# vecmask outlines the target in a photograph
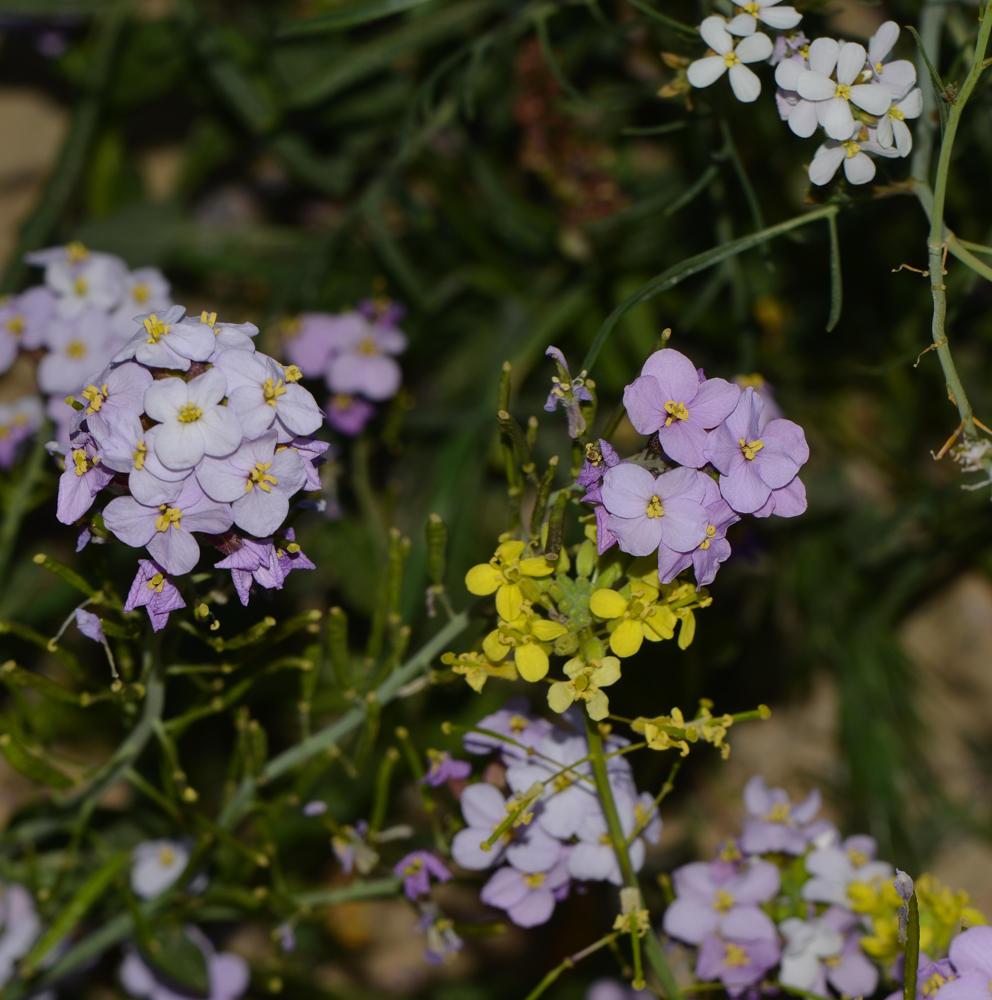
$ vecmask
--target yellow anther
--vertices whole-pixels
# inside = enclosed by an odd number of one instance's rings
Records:
[[[84,475],[90,467],[87,452],[83,449],[75,449],[72,453],[72,457],[75,464],[75,473],[78,477]]]
[[[171,866],[176,861],[176,856],[170,847],[163,847],[159,853],[158,859],[160,864],[165,867]]]
[[[151,295],[151,289],[147,284],[139,283],[132,287],[132,294],[135,301],[138,305],[144,305],[149,299]]]
[[[180,406],[177,417],[178,421],[182,423],[191,423],[197,421],[202,415],[202,409],[198,407],[193,403],[188,403]]]
[[[357,352],[361,354],[370,355],[377,355],[381,353],[373,337],[367,336],[357,345]]]
[[[883,71],[883,65],[880,61],[873,65],[875,72],[880,75]]]
[[[135,469],[140,471],[143,467],[147,453],[147,447],[142,439],[137,442],[137,449],[133,456]]]
[[[255,486],[267,493],[271,491],[271,485],[278,485],[278,479],[266,472],[271,467],[271,463],[257,463],[254,468],[250,471],[248,481],[247,479],[245,489],[247,493]]]
[[[147,589],[155,591],[157,593],[162,593],[165,578],[163,574],[160,573],[153,576],[147,583]]]
[[[86,277],[80,276],[75,279],[73,286],[76,295],[81,297],[86,295],[88,287]]]
[[[929,997],[936,993],[938,989],[949,980],[938,972],[935,972],[922,984],[921,991],[924,997]]]
[[[891,107],[888,112],[890,119],[895,120],[905,121],[905,114],[901,110],[896,107]]]
[[[298,553],[301,549],[300,544],[293,542],[286,546],[286,551],[292,554]]]
[[[669,415],[665,422],[665,426],[671,425],[674,420],[687,421],[689,417],[689,412],[684,403],[670,400],[665,405],[665,410]]]
[[[294,383],[300,380],[304,376],[302,371],[297,365],[289,365],[284,368],[285,382]]]
[[[205,310],[201,312],[200,321],[201,324],[206,324],[212,328],[215,324],[217,319],[217,312],[208,312]]]
[[[66,255],[68,263],[79,263],[87,259],[89,255],[88,249],[79,241],[72,241],[66,247]]]
[[[860,144],[853,140],[849,140],[841,144],[847,149],[846,158],[853,158],[860,150]]]
[[[790,808],[787,803],[779,802],[775,802],[768,813],[762,818],[769,822],[789,822],[790,818]]]
[[[653,495],[646,509],[646,514],[648,518],[655,519],[663,516],[664,512],[662,503],[660,499],[657,495]]]
[[[849,85],[838,84],[834,96],[849,101],[851,96],[851,90]]]
[[[529,724],[529,720],[520,715],[515,715],[510,718],[509,724],[511,731],[516,735],[518,735],[524,731]]]
[[[163,323],[156,314],[152,314],[142,322],[148,334],[147,343],[156,343],[170,332],[171,325]]]
[[[417,857],[412,860],[409,864],[405,866],[403,872],[405,876],[415,875],[423,869],[424,863],[421,858]]]
[[[724,57],[725,64],[728,68],[740,63],[740,58],[732,51],[725,54]]]
[[[864,852],[853,849],[849,849],[847,852],[849,858],[852,864],[855,868],[860,868],[869,862],[869,858]]]
[[[269,378],[263,383],[263,389],[265,402],[274,407],[277,406],[276,399],[287,392],[282,379],[276,380]]]
[[[533,873],[524,876],[524,880],[527,886],[532,889],[539,888],[544,882],[546,877],[546,873]]]
[[[66,354],[71,358],[78,360],[85,358],[88,354],[88,348],[85,342],[77,338],[69,342],[66,347]]]
[[[21,315],[16,315],[7,321],[6,326],[7,330],[15,337],[20,337],[24,331],[26,324],[24,317]]]
[[[159,508],[162,513],[156,520],[156,531],[163,532],[167,531],[170,525],[178,530],[180,521],[183,515],[179,508],[169,507],[165,504],[161,504]]]
[[[724,961],[727,966],[745,966],[750,964],[749,959],[744,949],[739,945],[725,941],[725,957]]]
[[[745,12],[755,17],[757,17],[761,9],[761,4],[757,3],[747,3],[742,8]]]
[[[82,393],[83,398],[89,400],[89,405],[86,411],[88,415],[100,410],[104,401],[108,398],[108,388],[107,384],[103,384],[101,388],[94,385],[88,385]]]
[[[749,442],[740,437],[739,442],[745,459],[749,461],[753,461],[758,451],[763,449],[763,442],[759,439]]]
[[[735,904],[735,899],[733,895],[719,888],[716,892],[716,898],[711,907],[721,913],[727,913],[731,907]]]

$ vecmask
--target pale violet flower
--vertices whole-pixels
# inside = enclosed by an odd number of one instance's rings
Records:
[[[894,145],[900,157],[907,157],[912,150],[912,134],[905,119],[916,119],[922,112],[922,93],[920,88],[913,88],[907,95],[893,104],[885,115],[879,117],[875,130],[877,144],[884,149],[888,149]]]
[[[164,629],[171,612],[186,607],[185,603],[175,583],[162,566],[152,560],[138,559],[139,569],[131,585],[124,607],[124,612],[129,612],[139,607],[145,607],[154,632]]]
[[[221,457],[231,454],[242,441],[242,429],[234,408],[222,406],[221,401],[228,392],[228,382],[221,370],[212,368],[188,382],[175,376],[153,382],[144,393],[144,407],[147,415],[162,424],[156,439],[156,453],[163,464],[172,469],[180,470],[194,467],[204,456]]]
[[[567,857],[563,856],[549,870],[530,872],[508,866],[498,869],[481,889],[480,898],[483,903],[505,910],[513,923],[522,927],[534,927],[545,923],[550,919],[556,903],[567,896],[570,885]]]
[[[761,80],[744,64],[764,61],[772,54],[773,44],[765,33],[755,32],[735,44],[735,38],[727,31],[727,23],[723,18],[714,15],[704,19],[698,28],[702,38],[716,54],[692,62],[687,69],[687,78],[690,84],[698,89],[708,87],[728,71],[731,87],[738,100],[747,103],[755,101],[761,92]]]
[[[890,880],[893,876],[893,867],[885,862],[874,860],[876,842],[866,835],[848,838],[839,845],[814,849],[806,856],[805,867],[812,877],[802,886],[802,898],[811,902],[827,903],[850,908],[850,887],[854,884]]]
[[[870,39],[867,52],[868,68],[872,77],[888,90],[894,100],[900,100],[917,81],[916,67],[910,60],[886,61],[898,39],[901,30],[895,21],[885,21]]]
[[[63,524],[71,524],[80,518],[93,504],[96,496],[113,477],[113,472],[104,466],[95,441],[88,435],[83,435],[74,440],[72,449],[65,459],[65,470],[60,477],[59,484],[56,517]]]
[[[802,15],[792,6],[779,6],[780,0],[758,0],[741,5],[741,13],[735,16],[727,25],[727,31],[737,36],[749,36],[755,33],[759,21],[771,28],[779,30],[787,30],[796,27],[802,19]]]
[[[38,937],[41,925],[30,891],[18,884],[7,882],[0,885],[0,926],[3,930],[0,934],[0,988],[11,979],[17,961],[28,953]]]
[[[59,316],[66,318],[76,318],[92,306],[106,314],[111,312],[120,302],[124,292],[127,270],[124,261],[113,255],[90,251],[80,243],[74,242],[62,247],[55,247],[27,254],[25,259],[28,263],[45,268],[45,283],[58,298],[57,309]]]
[[[176,305],[163,311],[136,317],[140,324],[138,331],[114,356],[113,361],[117,362],[133,358],[146,366],[175,370],[188,371],[192,361],[205,361],[212,355],[215,345],[213,332],[207,324],[181,323],[186,308]]]
[[[185,869],[189,859],[189,852],[184,845],[176,841],[163,839],[142,842],[132,852],[133,862],[130,877],[132,890],[140,899],[153,899],[173,885]]]
[[[141,325],[137,320],[137,316],[167,310],[172,304],[170,295],[171,287],[169,281],[158,268],[150,267],[132,271],[123,278],[122,299],[110,319],[115,333],[121,340],[127,340],[137,333]]]
[[[606,820],[601,808],[597,806],[596,810],[587,813],[577,832],[578,840],[568,857],[568,868],[571,876],[580,881],[609,881],[615,885],[622,885],[623,880],[610,837]],[[638,822],[638,799],[631,793],[620,792],[614,785],[615,803],[625,837],[630,838]],[[645,859],[645,846],[642,837],[637,837],[628,847],[629,858],[634,871],[640,871]]]
[[[855,123],[852,137],[844,141],[829,139],[816,150],[808,171],[810,180],[815,185],[822,186],[830,182],[842,164],[846,178],[851,184],[858,185],[868,183],[875,177],[876,169],[872,157],[895,158],[901,154],[895,148],[883,148],[880,144],[869,141],[862,141],[855,137],[861,128],[861,123]]]
[[[214,349],[208,360],[213,363],[222,351],[231,349],[238,350],[254,351],[255,347],[252,339],[259,333],[258,327],[248,321],[240,324],[217,322],[217,313],[202,311],[198,318],[187,317],[181,322],[185,324],[199,324],[209,326],[215,337]]]
[[[229,407],[236,415],[245,437],[251,440],[259,437],[271,428],[275,428],[280,443],[287,443],[296,437],[309,435],[320,427],[324,418],[312,395],[297,383],[301,373],[295,366],[283,367],[273,359],[261,353],[229,349],[218,356],[214,365],[227,377]]]
[[[828,997],[827,983],[843,996],[872,996],[878,984],[878,970],[861,950],[858,940],[859,922],[855,915],[839,907],[830,907],[820,917],[807,920],[791,917],[779,923],[779,930],[785,940],[778,979],[785,986]]]
[[[45,338],[49,351],[39,362],[37,376],[39,388],[45,393],[62,395],[77,392],[94,371],[100,371],[109,361],[113,349],[109,321],[106,314],[97,309],[91,309],[71,319],[56,319],[49,324]]]
[[[277,436],[274,430],[253,441],[244,441],[238,449],[226,458],[204,457],[196,469],[197,480],[208,496],[217,501],[231,503],[235,525],[259,538],[270,535],[281,526],[289,510],[289,500],[307,481],[302,459],[291,447],[276,451]]]
[[[30,350],[42,346],[47,325],[54,315],[56,302],[51,292],[43,286],[36,286],[16,296],[8,297],[0,302],[0,373],[9,369],[21,348]]]
[[[108,469],[129,475],[128,486],[131,495],[140,503],[147,506],[156,506],[174,501],[182,490],[182,481],[191,474],[191,470],[174,471],[163,465],[155,452],[155,440],[162,428],[158,424],[145,431],[138,416],[132,412],[118,415],[110,431],[101,437],[101,460]]]
[[[8,405],[0,404],[0,469],[10,468],[14,461],[20,445],[40,428],[44,420],[44,410],[41,398],[37,396],[25,396]]]
[[[888,110],[892,99],[888,90],[877,83],[857,83],[865,66],[866,52],[863,46],[855,43],[839,43],[832,38],[817,38],[809,47],[809,70],[800,70],[793,88],[789,88],[779,79],[780,86],[796,90],[802,98],[815,104],[817,119],[830,138],[844,142],[851,138],[855,123],[850,107],[851,103],[873,115],[882,115]],[[836,69],[836,80],[830,77]],[[784,61],[780,67],[788,65]]]

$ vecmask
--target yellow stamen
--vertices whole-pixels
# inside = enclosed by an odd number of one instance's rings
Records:
[[[21,315],[16,315],[6,322],[6,329],[15,337],[19,337],[23,334],[26,324],[24,317]]]
[[[869,860],[868,856],[863,852],[852,849],[851,848],[847,853],[852,865],[857,868],[863,867]]]
[[[860,144],[853,140],[848,140],[842,144],[847,150],[846,158],[853,158],[860,150]]]
[[[729,966],[745,966],[750,964],[747,954],[742,947],[733,943],[725,942],[725,964]]]
[[[371,336],[367,336],[361,341],[357,347],[357,352],[361,354],[370,355],[377,355],[381,353],[373,338]]]
[[[530,723],[525,717],[518,715],[513,715],[509,721],[509,725],[513,733],[518,735],[524,731]]]
[[[762,818],[769,822],[785,822],[789,821],[790,806],[787,803],[775,802],[769,812]]]
[[[138,283],[132,287],[132,294],[135,301],[138,305],[144,305],[149,299],[151,295],[151,291],[148,285],[143,283]]]
[[[834,96],[849,101],[851,96],[850,85],[838,84]]]
[[[304,376],[302,371],[297,365],[289,365],[284,368],[285,382],[294,383],[300,380]]]
[[[891,107],[888,112],[890,119],[895,120],[905,121],[905,114],[901,110],[896,107]]]
[[[532,889],[536,889],[542,885],[546,877],[546,873],[533,873],[524,876],[524,880],[527,886]]]
[[[188,403],[180,406],[177,418],[181,423],[189,423],[194,422],[202,416],[202,409],[198,407],[193,403]]]
[[[147,343],[157,343],[160,339],[168,334],[171,328],[171,324],[165,324],[158,318],[156,314],[152,314],[142,322],[148,334]]]
[[[163,847],[159,853],[158,859],[160,864],[165,867],[171,866],[176,861],[176,854],[168,847]]]
[[[143,440],[139,440],[137,443],[137,449],[133,456],[135,470],[141,470],[145,462],[147,452],[147,448]]]
[[[84,449],[75,449],[72,453],[72,457],[75,464],[75,473],[78,477],[84,475],[90,468],[88,456]]]
[[[732,51],[724,55],[725,65],[729,68],[740,62],[739,57]]]
[[[757,3],[747,3],[742,8],[745,12],[755,17],[757,17],[761,9],[761,4]]]
[[[66,254],[68,263],[78,263],[88,259],[89,252],[85,245],[78,241],[72,241],[66,247]]]
[[[684,403],[670,400],[665,405],[665,409],[669,416],[665,422],[665,426],[671,425],[674,420],[687,421],[689,417],[689,412]]]
[[[929,997],[936,993],[938,989],[949,980],[938,972],[935,972],[922,984],[921,991],[925,997]]]
[[[80,276],[74,280],[73,287],[76,294],[81,297],[86,295],[88,287],[86,277]]]
[[[201,312],[200,320],[201,324],[205,324],[211,327],[215,325],[217,317],[217,312],[211,312],[209,313],[205,310]]]
[[[716,893],[716,898],[712,905],[712,908],[723,914],[727,913],[734,904],[735,900],[734,896],[725,890],[718,889]]]
[[[268,474],[266,470],[270,469],[271,463],[256,463],[254,469],[249,473],[249,477],[246,483],[245,489],[247,493],[255,486],[267,493],[271,491],[271,485],[278,485],[278,478]]]
[[[100,410],[104,401],[108,398],[108,388],[107,384],[103,384],[100,388],[94,385],[88,385],[82,393],[83,398],[89,400],[89,405],[86,412],[90,414]]]
[[[875,72],[880,75],[883,71],[883,65],[881,62],[877,62],[874,66]]]
[[[170,525],[178,530],[180,521],[183,515],[179,508],[169,507],[165,504],[161,504],[159,508],[162,513],[156,520],[156,528],[159,532],[163,532],[167,531]]]
[[[424,863],[421,858],[414,858],[409,864],[404,867],[404,875],[407,876],[415,875],[423,869]]]
[[[165,578],[163,574],[160,573],[153,576],[147,583],[147,589],[155,591],[157,593],[162,593]]]
[[[75,360],[80,360],[84,358],[88,355],[88,349],[86,343],[79,339],[74,339],[67,344],[66,348],[66,352],[69,357]]]
[[[702,550],[707,550],[710,546],[711,540],[715,537],[716,529],[714,525],[707,525],[707,536],[699,547]]]
[[[276,399],[287,392],[282,379],[276,380],[269,378],[264,381],[263,388],[265,402],[274,407],[277,406]]]
[[[753,461],[758,451],[763,449],[763,442],[759,439],[747,443],[742,437],[739,441],[745,459],[749,461]]]
[[[664,512],[661,500],[657,495],[654,495],[649,502],[646,511],[647,518],[655,519],[663,516]]]

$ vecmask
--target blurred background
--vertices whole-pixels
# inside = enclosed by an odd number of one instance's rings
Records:
[[[355,9],[334,2],[3,0],[0,12],[0,248],[7,293],[40,279],[19,263],[23,252],[72,239],[167,272],[177,303],[260,325],[262,349],[279,356],[288,321],[302,311],[342,311],[375,294],[405,303],[404,389],[359,441],[340,438],[325,484],[339,493],[341,517],[306,516],[297,530],[318,571],[293,574],[271,613],[340,604],[366,629],[389,525],[412,537],[403,601],[405,620],[423,627],[427,570],[423,523],[435,511],[451,526],[448,589],[457,608],[469,604],[460,582],[469,565],[488,558],[507,515],[494,418],[501,363],[512,362],[514,415],[540,417],[537,456],[570,455],[563,421],[541,411],[554,369],[543,352],[551,342],[576,366],[608,312],[655,274],[718,243],[798,214],[811,199],[804,168],[816,146],[787,132],[767,91],[755,105],[738,105],[718,86],[687,98],[674,84],[679,57],[699,54],[696,41],[652,13],[645,1],[395,0]],[[741,787],[754,772],[800,796],[815,784],[841,829],[873,833],[884,857],[967,890],[992,915],[992,522],[988,491],[963,492],[957,466],[931,458],[958,423],[932,352],[913,365],[930,338],[928,282],[898,265],[925,266],[926,219],[906,188],[908,161],[884,161],[868,190],[837,188],[845,303],[837,329],[824,333],[830,298],[827,227],[816,224],[689,279],[624,316],[593,370],[603,425],[663,332],[711,376],[764,375],[786,415],[804,425],[811,447],[805,517],[740,524],[690,649],[645,650],[614,705],[625,716],[713,698],[719,712],[771,705],[772,720],[733,729],[729,762],[694,752],[664,810],[664,839],[647,864],[655,872],[709,853],[738,828]],[[586,941],[595,898],[562,907],[548,928],[473,943],[451,967],[427,967],[410,910],[395,902],[352,903],[329,916],[314,982],[322,995],[425,992],[449,1000],[509,994]],[[76,601],[30,561],[39,544],[72,566],[75,532],[54,521],[55,469],[23,532],[0,612],[51,635]],[[989,243],[992,104],[987,86],[969,104],[948,201],[949,223],[963,239]],[[953,262],[948,277],[952,345],[977,413],[991,423],[992,289]],[[481,696],[450,686],[394,709],[424,745],[446,746],[441,720],[475,721],[507,696],[490,685]],[[806,4],[806,34],[837,33],[862,42],[886,19],[916,23],[918,2]],[[975,11],[950,6],[940,64],[951,73]],[[0,820],[6,822],[26,796],[27,782],[0,760]],[[26,355],[0,381],[0,404],[33,391],[33,363]],[[341,789],[342,821],[357,819],[370,792],[362,781]],[[291,712],[293,696],[252,707],[279,740],[279,718]],[[664,15],[694,25],[706,11],[689,0],[665,0]],[[640,787],[659,788],[671,762],[653,754],[639,775]],[[255,955],[272,943],[247,925],[227,945]],[[98,734],[74,734],[77,753],[105,753]],[[10,654],[44,669],[45,655],[10,640]],[[641,445],[626,421],[613,438],[622,455]],[[897,54],[916,57],[906,31]]]

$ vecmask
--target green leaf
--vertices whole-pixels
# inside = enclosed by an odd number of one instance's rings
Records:
[[[48,570],[61,578],[86,596],[92,599],[97,597],[97,591],[77,573],[60,562],[42,553],[38,553],[33,560],[36,564],[44,566]]]
[[[906,25],[907,29],[913,35],[930,76],[940,117],[942,135],[946,124],[948,114],[945,93],[946,89],[936,69],[932,63],[920,37],[914,26]]]
[[[282,27],[276,33],[276,38],[292,38],[339,30],[361,24],[366,24],[427,3],[430,0],[372,0],[372,2],[351,6],[326,14],[302,20]]]
[[[33,781],[51,788],[64,789],[73,784],[73,780],[43,760],[31,753],[11,733],[5,733],[0,736],[0,750],[13,768]]]
[[[692,26],[679,21],[664,14],[657,10],[647,3],[642,0],[627,0],[634,6],[643,13],[672,29],[681,33],[698,38],[698,30]]]
[[[830,267],[831,289],[831,305],[826,327],[828,333],[833,331],[839,321],[841,315],[843,299],[843,288],[839,239],[837,230],[836,215],[831,215],[828,219],[828,225],[830,237]]]
[[[53,700],[65,703],[79,704],[79,696],[75,693],[44,676],[25,669],[10,660],[0,666],[0,681],[11,687],[17,686],[28,687]]]
[[[130,851],[121,851],[116,854],[86,880],[69,902],[60,912],[41,939],[32,950],[22,964],[22,975],[27,976],[32,974],[39,964],[55,945],[68,938],[72,932],[88,911],[103,894],[112,881],[130,860]]]
[[[649,281],[617,307],[604,322],[597,334],[581,366],[585,370],[590,371],[603,346],[619,319],[634,307],[675,286],[687,277],[693,275],[788,232],[837,213],[839,209],[834,205],[827,205],[801,216],[797,216],[753,234],[732,240],[682,261]]]
[[[153,927],[151,940],[140,950],[143,958],[169,983],[179,987],[181,992],[204,998],[210,995],[209,973],[206,959],[202,951],[187,935],[182,924],[169,921]]]

